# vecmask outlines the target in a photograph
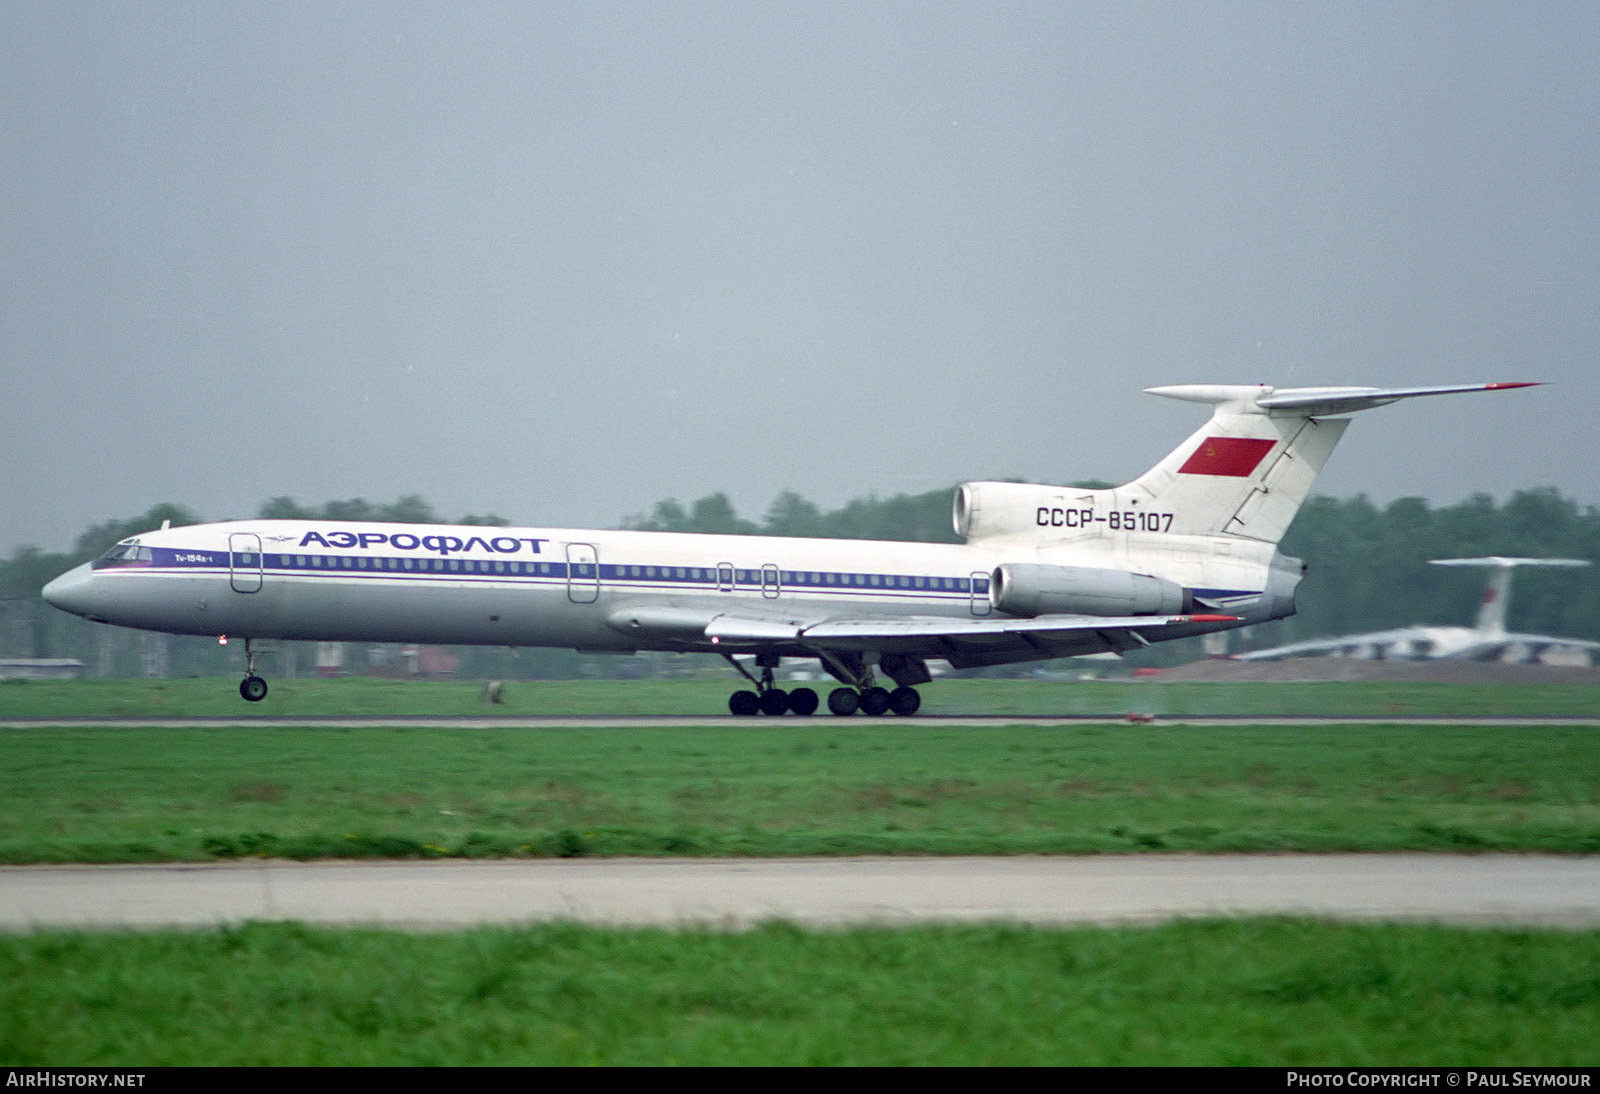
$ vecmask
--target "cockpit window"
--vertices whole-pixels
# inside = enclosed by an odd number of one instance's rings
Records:
[[[115,545],[93,562],[92,568],[97,569],[110,567],[148,565],[154,561],[152,548],[124,543]]]

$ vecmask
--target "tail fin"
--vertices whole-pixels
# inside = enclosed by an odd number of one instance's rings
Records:
[[[1118,492],[1142,491],[1151,507],[1172,514],[1171,533],[1222,534],[1275,543],[1283,536],[1350,421],[1344,415],[1417,396],[1532,386],[1521,382],[1443,387],[1387,389],[1349,387],[1280,389],[1263,386],[1187,385],[1150,388],[1151,394],[1214,405],[1211,420],[1151,470]]]
[[[1267,386],[1189,385],[1150,388],[1152,394],[1214,406],[1210,420],[1152,469],[1125,486],[1107,490],[1086,490],[1018,483],[966,483],[957,491],[954,515],[955,531],[970,542],[997,537],[1021,537],[1033,542],[1124,532],[1225,535],[1274,544],[1283,536],[1349,423],[1344,415],[1417,396],[1535,386],[1524,382],[1441,387],[1392,389],[1349,387],[1275,389]]]
[[[1519,566],[1545,566],[1578,567],[1591,565],[1587,559],[1525,558],[1492,556],[1479,558],[1443,559],[1428,560],[1434,565],[1487,567],[1492,569],[1486,586],[1475,629],[1490,635],[1505,635],[1512,571]]]

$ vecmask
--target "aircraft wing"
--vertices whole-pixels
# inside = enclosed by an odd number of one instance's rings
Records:
[[[1340,655],[1370,659],[1399,660],[1464,660],[1489,661],[1502,659],[1508,651],[1522,651],[1521,660],[1534,660],[1544,651],[1552,649],[1580,650],[1600,654],[1600,642],[1543,635],[1480,632],[1458,627],[1413,627],[1304,641],[1240,654],[1239,660],[1272,661],[1296,657]]]
[[[1489,637],[1450,652],[1444,659],[1459,660],[1492,661],[1504,659],[1507,651],[1519,651],[1521,656],[1513,659],[1523,661],[1535,661],[1547,650],[1583,651],[1592,655],[1600,652],[1600,642],[1553,636],[1508,633]]]
[[[622,630],[648,631],[657,637],[672,637],[703,649],[705,641],[733,652],[763,646],[808,650],[897,652],[947,660],[958,667],[1136,649],[1149,644],[1160,631],[1183,628],[1194,634],[1215,625],[1236,622],[1237,616],[1214,614],[1139,616],[1047,615],[1032,618],[915,616],[805,619],[781,614],[725,613],[710,615],[696,609],[676,608],[613,612],[612,625]]]
[[[1290,658],[1337,655],[1362,656],[1378,659],[1412,659],[1427,655],[1426,650],[1431,649],[1432,637],[1420,628],[1404,628],[1393,630],[1355,634],[1324,639],[1307,640],[1267,649],[1250,651],[1239,655],[1241,661],[1272,661]]]

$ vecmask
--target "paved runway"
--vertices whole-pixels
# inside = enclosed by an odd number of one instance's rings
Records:
[[[1263,915],[1596,929],[1600,924],[1600,856],[1394,854],[1390,855],[1160,855],[973,858],[873,858],[768,860],[650,859],[173,864],[161,865],[0,867],[0,930],[188,926],[272,920],[427,929],[564,920],[595,924],[744,926],[777,919],[813,927],[927,922],[1146,923],[1181,917]]]
[[[550,728],[619,729],[721,726],[732,728],[788,727],[798,732],[827,729],[908,726],[989,728],[1014,725],[1051,726],[1129,724],[1128,717],[1067,715],[919,715],[913,718],[761,717],[739,718],[716,714],[703,716],[616,716],[598,715],[449,717],[444,716],[325,717],[321,716],[272,717],[268,716],[132,718],[0,719],[0,729],[87,728],[380,728],[533,729]],[[1270,716],[1165,715],[1153,718],[1153,724],[1172,726],[1271,725],[1321,726],[1391,724],[1456,726],[1473,725],[1524,728],[1543,726],[1600,726],[1600,717],[1584,716],[1483,717],[1461,716]]]

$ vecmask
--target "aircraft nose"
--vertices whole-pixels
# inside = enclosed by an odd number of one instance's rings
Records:
[[[59,609],[82,616],[88,614],[91,608],[92,570],[90,563],[84,563],[55,578],[43,587],[42,595],[46,602]]]

